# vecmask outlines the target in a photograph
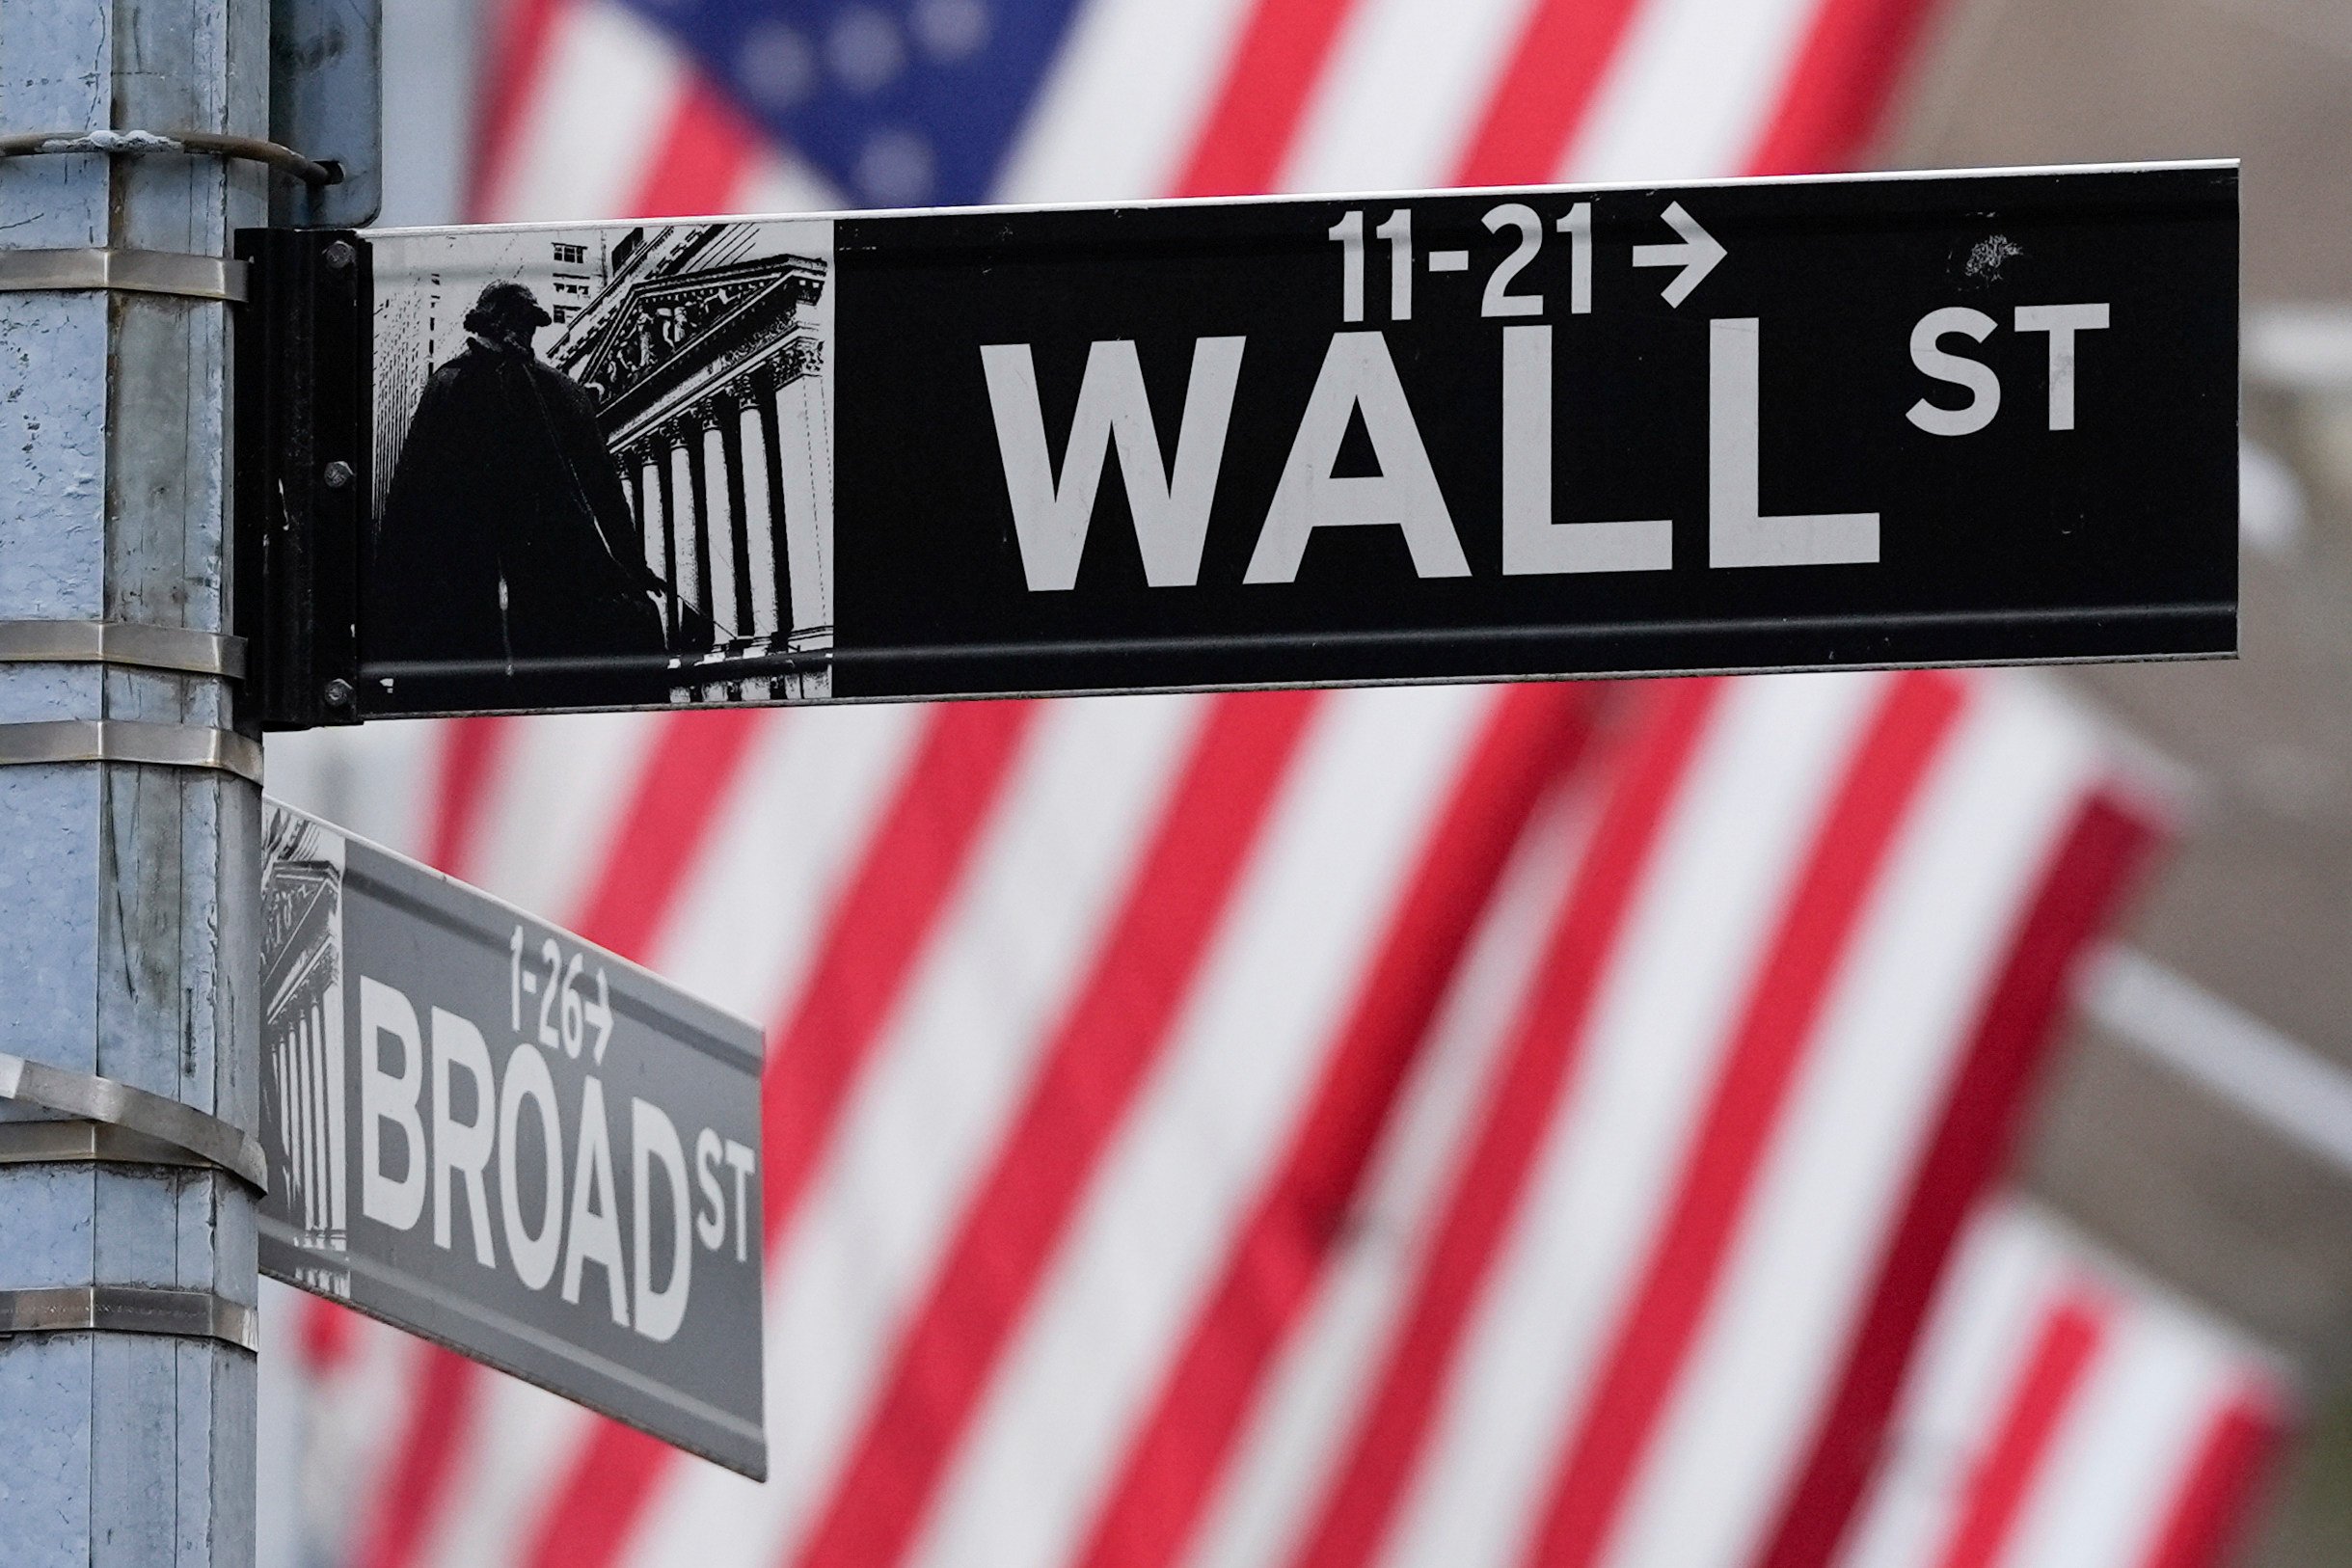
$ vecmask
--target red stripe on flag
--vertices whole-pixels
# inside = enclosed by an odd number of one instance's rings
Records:
[[[498,0],[492,45],[485,52],[480,68],[482,118],[474,138],[483,151],[471,168],[466,208],[475,222],[495,219],[498,194],[511,167],[528,101],[539,84],[551,41],[559,19],[581,0]]]
[[[1226,75],[1171,194],[1195,197],[1251,195],[1272,189],[1291,148],[1310,95],[1321,78],[1340,27],[1353,6],[1353,0],[1259,0],[1233,51]]]
[[[635,960],[646,962],[662,924],[675,906],[687,875],[694,865],[761,726],[777,720],[759,710],[686,711],[664,716],[651,743],[651,760],[614,834],[610,853],[585,902],[577,929],[581,936]]]
[[[2017,1516],[2059,1424],[2081,1382],[2105,1332],[2104,1311],[2099,1304],[2077,1293],[2060,1300],[2043,1320],[1992,1443],[1965,1490],[1960,1514],[1939,1561],[1939,1568],[1988,1568],[2007,1546]]]
[[[1374,1557],[1427,1434],[1443,1377],[1505,1231],[1573,1068],[1605,966],[1722,688],[1718,682],[1691,681],[1649,687],[1639,693],[1643,709],[1609,773],[1613,781],[1567,896],[1546,940],[1544,956],[1482,1108],[1480,1121],[1380,1373],[1298,1557],[1295,1568],[1360,1568]]]
[[[1635,0],[1542,0],[1526,26],[1461,160],[1454,183],[1470,185],[1545,183],[1554,178],[1605,70],[1615,54],[1636,6]]]
[[[792,1219],[852,1085],[903,989],[1003,792],[1011,767],[1036,711],[1028,702],[978,702],[944,706],[933,713],[902,789],[833,923],[789,1024],[777,1032],[763,1089],[764,1222],[771,1244]]]
[[[716,215],[730,211],[761,143],[760,135],[732,105],[698,73],[680,98],[662,133],[657,154],[645,173],[629,210],[634,216],[650,219]]]
[[[2263,1473],[2281,1437],[2283,1424],[2276,1403],[2260,1389],[2247,1388],[2235,1393],[2211,1420],[2145,1568],[2218,1568],[2247,1520]]]
[[[2008,1162],[2080,959],[2094,935],[2107,924],[2159,840],[2155,825],[2110,794],[2087,797],[2055,846],[2031,898],[2023,906],[1951,1092],[1912,1181],[1829,1399],[1758,1568],[1824,1568],[1832,1560],[1872,1476],[1919,1336],[1960,1230]]]
[[[329,1375],[343,1365],[354,1352],[361,1320],[358,1313],[323,1298],[303,1299],[304,1311],[296,1329],[299,1351],[305,1369],[314,1375]]]
[[[510,720],[497,718],[460,718],[443,723],[432,814],[425,836],[425,862],[452,876],[465,876],[473,859],[489,787],[504,755],[511,749]]]
[[[831,920],[803,988],[775,1029],[763,1086],[763,1223],[770,1249],[787,1227],[857,1075],[992,814],[1035,709],[1022,702],[981,702],[939,706],[925,715],[926,729]],[[616,1559],[673,1454],[664,1445],[615,1423],[600,1421],[551,1502],[525,1560],[541,1568],[601,1568]]]
[[[1825,817],[1801,878],[1783,915],[1692,1144],[1693,1155],[1668,1211],[1664,1232],[1621,1324],[1596,1393],[1578,1424],[1527,1560],[1553,1568],[1584,1568],[1598,1558],[1694,1338],[1814,1025],[1897,830],[1963,703],[1963,688],[1947,676],[1915,673],[1894,677]]]
[[[363,1544],[359,1568],[406,1568],[418,1559],[440,1511],[440,1502],[460,1456],[478,1403],[480,1369],[464,1358],[436,1344],[422,1346],[412,1381],[416,1392],[399,1446],[377,1501],[371,1526],[357,1537]]]
[[[1030,1300],[1092,1173],[1168,1038],[1320,697],[1310,691],[1219,697],[1086,982],[1056,1035],[922,1307],[912,1319],[831,1500],[795,1559],[805,1568],[876,1568],[899,1560],[928,1508],[940,1473],[968,1423],[1004,1342]]]
[[[1879,126],[1896,85],[1902,80],[1918,36],[1938,0],[1824,0],[1779,95],[1777,108],[1744,172],[1756,175],[1791,175],[1825,172],[1852,167]]]
[[[1276,1178],[1259,1199],[1142,1427],[1078,1560],[1092,1568],[1160,1568],[1181,1554],[1267,1364],[1311,1299],[1442,995],[1506,860],[1545,789],[1571,766],[1585,735],[1594,698],[1585,688],[1528,688],[1502,694],[1460,777],[1379,948],[1352,1012],[1328,1051],[1315,1095]]]

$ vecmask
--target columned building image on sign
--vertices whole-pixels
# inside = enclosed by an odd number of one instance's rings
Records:
[[[672,699],[680,702],[808,698],[828,695],[832,626],[830,409],[825,387],[827,258],[823,254],[779,254],[770,230],[824,241],[823,225],[716,224],[635,230],[613,245],[606,285],[549,351],[549,361],[587,389],[628,490],[648,569],[673,587],[662,609],[673,659]]]
[[[262,976],[265,1124],[281,1132],[267,1148],[270,1182],[260,1221],[266,1249],[274,1241],[297,1243],[307,1251],[295,1274],[308,1288],[338,1296],[349,1294],[348,1275],[317,1265],[316,1258],[342,1255],[348,1235],[341,933],[342,842],[301,818],[271,805],[265,826],[262,910],[268,955]]]

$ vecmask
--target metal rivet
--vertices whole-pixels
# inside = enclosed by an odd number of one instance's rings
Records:
[[[356,259],[356,254],[352,246],[346,241],[337,240],[328,245],[323,252],[325,262],[332,269],[339,271],[349,268]]]
[[[328,488],[339,490],[348,486],[354,478],[354,471],[348,463],[336,459],[325,466],[322,476]]]
[[[355,692],[352,685],[345,679],[338,677],[328,680],[323,690],[324,698],[328,706],[335,708],[346,707],[351,701]]]

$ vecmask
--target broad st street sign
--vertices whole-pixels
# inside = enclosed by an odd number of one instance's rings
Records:
[[[347,440],[328,420],[296,477],[340,470],[346,521],[293,594],[316,612],[278,723],[438,713],[1822,667],[2227,655],[2235,649],[2237,175],[2230,163],[2144,167],[672,223],[265,236],[261,287],[275,320],[328,245],[348,243],[336,284],[366,340],[336,363],[364,371]]]
[[[263,1133],[270,1178],[259,1226],[262,1271],[441,1342],[758,1479],[764,1476],[758,1032],[609,954],[420,866],[274,801],[265,803]]]

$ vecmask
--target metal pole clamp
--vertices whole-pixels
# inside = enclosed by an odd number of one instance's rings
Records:
[[[139,1163],[203,1164],[234,1174],[259,1191],[267,1191],[267,1160],[259,1141],[224,1120],[181,1102],[113,1080],[0,1053],[0,1097],[76,1119],[74,1122],[0,1122],[0,1163],[20,1163],[42,1158],[120,1159]],[[157,1161],[140,1156],[139,1144],[103,1131],[74,1132],[85,1123],[110,1128],[164,1148],[167,1157]],[[77,1154],[74,1148],[85,1136],[93,1153]],[[60,1151],[41,1155],[41,1148]],[[113,1152],[96,1152],[102,1145]]]
[[[262,778],[262,749],[259,743],[231,731],[209,727],[111,719],[71,719],[0,723],[0,766],[97,762],[204,769],[228,772],[258,784]]]
[[[204,1290],[120,1285],[77,1285],[0,1290],[0,1335],[108,1332],[210,1338],[255,1353],[258,1349],[257,1314],[254,1310]]]
[[[91,620],[0,620],[0,662],[95,662],[241,680],[248,666],[245,639],[222,634],[132,622]],[[0,276],[5,274],[9,256],[26,254],[0,252]]]
[[[0,250],[0,292],[104,290],[149,293],[241,304],[249,300],[248,263],[242,260],[187,254],[128,249],[88,248]]]

